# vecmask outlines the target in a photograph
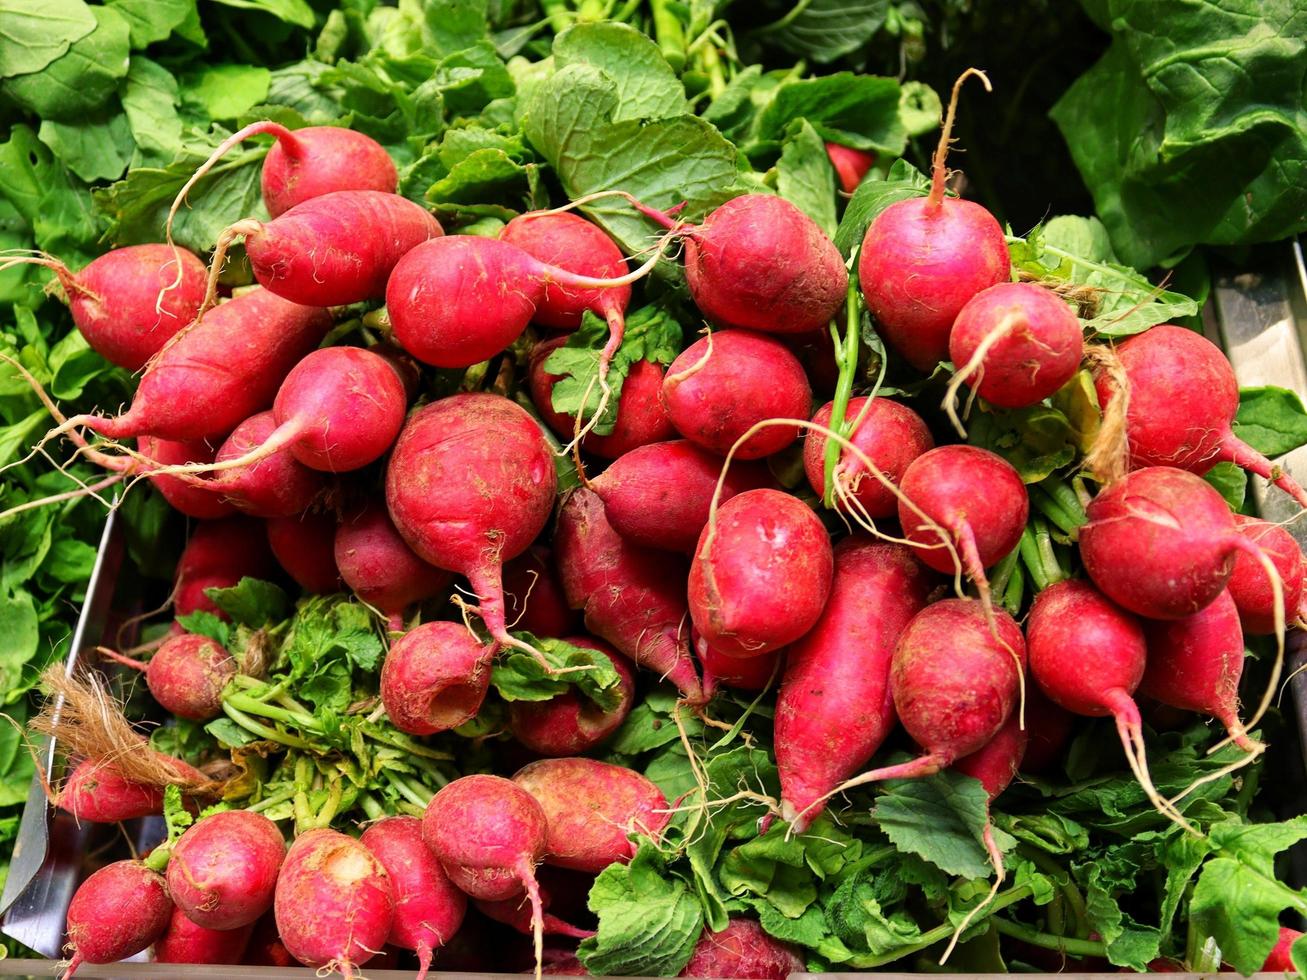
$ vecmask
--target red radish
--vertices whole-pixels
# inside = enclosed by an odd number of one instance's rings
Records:
[[[665,372],[661,365],[642,359],[631,365],[623,385],[612,433],[600,436],[591,430],[583,436],[581,446],[588,452],[605,459],[616,459],[639,447],[673,438],[675,432],[660,399]],[[546,372],[544,365],[551,353],[566,342],[566,338],[560,337],[536,345],[533,349],[528,372],[528,386],[537,411],[555,433],[565,439],[572,440],[578,428],[576,417],[553,410],[552,391],[560,377]]]
[[[975,752],[958,760],[951,768],[980,781],[991,803],[1008,787],[1019,771],[1028,744],[1029,732],[1021,727],[1020,719],[1015,712],[989,742]],[[987,825],[985,833],[992,857],[997,848],[992,841],[991,827]]]
[[[380,695],[388,717],[397,728],[412,735],[429,735],[455,728],[473,718],[479,711],[489,686],[494,647],[482,644],[465,625],[451,622],[429,622],[409,631],[392,645],[383,664],[380,682]]]
[[[341,577],[336,565],[334,550],[336,520],[328,513],[307,513],[288,517],[272,519],[267,522],[267,536],[272,552],[288,575],[306,592],[316,594],[329,594],[341,590]]]
[[[1244,642],[1237,609],[1227,590],[1221,592],[1199,612],[1181,619],[1146,623],[1148,662],[1139,692],[1168,706],[1213,717],[1225,727],[1236,744],[1247,752],[1258,752],[1262,747],[1249,737],[1238,713],[1239,704],[1238,689],[1244,662]]]
[[[147,473],[152,484],[172,507],[187,516],[202,519],[214,519],[234,514],[236,509],[223,496],[221,490],[193,484],[177,476],[149,474],[147,465]],[[137,440],[138,450],[142,456],[164,467],[193,463],[208,464],[214,461],[216,448],[203,441],[177,442],[143,436]]]
[[[175,614],[180,617],[195,611],[209,611],[227,618],[206,595],[204,589],[213,587],[224,588],[234,586],[244,577],[271,578],[277,565],[270,551],[262,523],[246,517],[238,516],[217,520],[197,522],[179,560],[173,590]]]
[[[589,972],[574,953],[569,951],[557,951],[554,957],[550,958],[551,950],[545,950],[546,961],[542,968],[542,974],[547,975],[561,975],[590,976]]]
[[[762,692],[773,679],[778,677],[777,667],[781,662],[785,651],[779,650],[757,657],[741,658],[729,656],[701,641],[696,631],[692,630],[693,646],[702,671],[705,694],[709,697],[715,695],[718,685],[741,691]]]
[[[540,805],[548,823],[544,860],[552,865],[596,874],[614,862],[628,862],[637,850],[628,838],[636,834],[657,839],[669,819],[667,799],[652,781],[631,769],[581,757],[545,759],[528,765],[513,775],[513,783],[530,793]]]
[[[959,312],[949,335],[949,355],[956,370],[946,403],[952,413],[956,388],[964,383],[989,403],[1006,408],[1022,408],[1037,404],[1057,391],[1077,373],[1083,353],[1083,331],[1073,309],[1051,289],[1032,283],[1006,282],[991,286],[974,295]]]
[[[912,542],[918,558],[937,571],[952,574],[963,572],[980,588],[982,597],[988,595],[988,584],[984,570],[1017,548],[1029,514],[1029,496],[1017,471],[1002,457],[983,449],[962,445],[946,445],[926,452],[910,464],[900,481],[899,518],[906,537]]]
[[[273,412],[265,411],[252,416],[237,427],[217,451],[213,467],[219,471],[210,477],[193,474],[178,474],[195,488],[214,487],[239,510],[254,517],[268,518],[289,517],[303,513],[326,492],[328,484],[324,474],[307,466],[295,458],[291,449],[274,441],[279,428]]]
[[[680,976],[698,978],[734,978],[738,980],[785,980],[793,974],[802,972],[805,964],[795,947],[771,937],[754,919],[731,918],[724,931],[714,933],[706,927]]]
[[[666,214],[637,204],[638,209],[661,224],[678,232],[685,242],[685,269],[691,295],[701,312],[716,325],[784,334],[802,334],[825,328],[845,301],[849,276],[840,251],[812,219],[791,202],[771,194],[746,194],[726,202],[708,215],[701,225],[678,224]]]
[[[579,275],[540,260],[507,241],[476,236],[435,238],[412,249],[397,263],[385,291],[395,341],[418,360],[437,367],[467,367],[496,355],[515,341],[545,301],[545,293],[551,286],[575,289],[613,289],[637,280],[653,267],[658,255],[638,269],[617,277],[599,278]]]
[[[1169,466],[1203,474],[1218,462],[1231,462],[1276,484],[1303,506],[1307,506],[1307,493],[1288,473],[1233,435],[1232,426],[1239,404],[1239,388],[1231,366],[1219,348],[1196,332],[1171,325],[1158,325],[1122,343],[1115,349],[1128,382],[1126,409],[1126,431],[1131,463],[1134,467]],[[1116,395],[1111,379],[1105,373],[1097,382],[1100,403],[1105,404]]]
[[[81,821],[100,823],[113,823],[162,813],[163,790],[159,787],[129,780],[110,762],[96,759],[84,759],[76,764],[65,779],[56,799],[56,805]]]
[[[831,588],[833,562],[830,538],[821,522],[805,504],[781,490],[761,489],[744,492],[723,504],[701,534],[688,580],[689,613],[704,642],[731,656],[745,657],[761,655],[801,638],[816,623],[826,603]]]
[[[778,340],[752,331],[722,330],[701,338],[683,351],[670,366],[662,388],[662,400],[671,421],[679,433],[701,447],[724,456],[747,430],[766,418],[808,419],[813,395],[799,360]],[[757,459],[782,450],[798,438],[799,427],[777,426],[759,431],[734,453],[739,460]]]
[[[1065,749],[1074,725],[1074,716],[1054,703],[1043,694],[1037,686],[1027,687],[1023,715],[1029,738],[1025,755],[1021,763],[1021,771],[1036,774],[1046,773],[1057,763],[1065,759]]]
[[[781,781],[783,817],[802,833],[823,809],[819,801],[868,762],[894,726],[896,717],[889,681],[891,661],[900,636],[910,620],[925,607],[933,578],[905,546],[849,537],[834,548],[834,575],[828,601],[814,628],[789,648],[775,706],[775,755]]]
[[[118,962],[146,949],[164,934],[168,927],[173,909],[164,878],[138,861],[124,860],[109,864],[93,873],[79,885],[69,905],[67,915],[67,940],[73,955],[63,976],[70,979],[82,963],[101,964]]]
[[[517,897],[496,901],[477,900],[475,904],[478,910],[489,919],[508,925],[517,931],[528,935],[532,933],[531,917],[532,913],[527,894],[523,893]],[[585,939],[595,935],[595,931],[578,928],[547,911],[551,903],[549,891],[542,886],[541,891],[542,906],[545,910],[542,915],[542,931],[545,936],[554,935],[577,939]],[[545,973],[553,972],[544,968]]]
[[[396,530],[384,506],[369,503],[357,516],[344,518],[337,528],[334,541],[334,559],[342,578],[360,600],[374,607],[387,617],[390,631],[403,629],[403,613],[408,607],[439,594],[449,588],[453,578],[450,573],[429,564],[417,556]]]
[[[180,908],[174,908],[167,930],[154,944],[154,962],[226,965],[241,963],[253,926],[249,925],[233,930],[214,930],[195,924]]]
[[[680,584],[688,571],[680,559],[639,548],[625,541],[607,522],[602,501],[594,492],[580,487],[565,498],[558,517],[554,541],[556,562],[569,605],[584,611],[587,631],[609,642],[639,666],[670,679],[689,703],[702,704],[705,696],[687,643],[687,607],[684,587]]]
[[[546,701],[514,701],[509,704],[509,729],[516,740],[528,749],[545,756],[571,756],[590,751],[601,744],[619,728],[630,712],[635,696],[634,679],[628,661],[605,643],[588,637],[573,636],[564,638],[572,645],[595,651],[612,664],[620,679],[620,702],[615,708],[606,711],[572,688]]]
[[[398,816],[386,818],[369,826],[359,840],[381,863],[390,879],[394,895],[394,916],[388,940],[391,945],[416,952],[419,962],[418,980],[425,978],[430,966],[434,950],[439,949],[459,930],[466,912],[467,898],[450,880],[422,838],[422,821],[417,817]]]
[[[1292,959],[1291,951],[1294,943],[1304,934],[1297,930],[1281,927],[1279,931],[1278,940],[1261,968],[1262,972],[1283,972],[1297,974],[1297,968]]]
[[[547,546],[536,544],[504,566],[503,578],[508,620],[517,628],[544,637],[565,637],[579,631],[581,624],[576,611],[570,608],[554,565],[552,552]]]
[[[287,950],[303,965],[316,968],[330,966],[348,978],[381,949],[392,929],[395,899],[391,881],[380,861],[358,840],[330,829],[313,829],[299,836],[291,845],[276,883],[274,908],[278,932]]]
[[[185,831],[173,846],[167,870],[168,886],[173,900],[193,922],[211,929],[233,929],[253,923],[272,906],[279,873],[286,855],[286,845],[276,825],[261,813],[239,810],[217,812],[201,819]]]
[[[1304,593],[1304,556],[1296,541],[1282,526],[1242,515],[1236,514],[1234,518],[1239,534],[1255,544],[1274,564],[1282,582],[1286,615],[1299,615]],[[1236,557],[1233,571],[1227,586],[1238,610],[1243,632],[1247,635],[1269,635],[1275,632],[1275,596],[1270,580],[1261,564],[1246,553],[1239,553]]]
[[[692,554],[709,516],[722,467],[722,459],[685,439],[642,446],[621,456],[598,477],[590,481],[590,487],[603,501],[608,522],[625,538],[638,546]],[[728,468],[719,500],[723,503],[741,492],[776,485],[767,467],[759,463],[742,463]]]
[[[243,959],[244,964],[285,967],[295,967],[299,964],[286,949],[279,936],[273,913],[269,912],[263,916],[254,924]]]
[[[466,576],[480,601],[478,611],[491,637],[500,644],[536,652],[507,633],[501,575],[502,563],[522,553],[542,530],[551,513],[557,482],[552,452],[537,423],[522,408],[498,394],[459,394],[423,406],[409,417],[395,445],[386,473],[386,497],[391,517],[402,537],[419,556],[433,565]]]
[[[929,196],[899,201],[885,208],[869,225],[859,252],[858,277],[863,296],[885,342],[919,371],[928,372],[948,356],[949,336],[955,319],[969,300],[984,289],[1009,280],[1010,258],[1003,229],[989,211],[975,203],[945,196],[945,163],[961,84],[974,73],[990,88],[984,74],[970,68],[955,83],[932,166],[932,184]]]
[[[113,660],[144,672],[147,685],[154,699],[170,713],[194,721],[208,721],[222,713],[222,690],[238,671],[236,663],[228,651],[208,637],[182,632],[169,638],[155,651],[148,664],[105,650]]]
[[[847,194],[851,194],[855,191],[865,175],[875,163],[876,157],[874,153],[845,146],[827,141],[825,145],[828,156],[836,172],[841,189]]]
[[[912,410],[896,402],[883,398],[873,398],[869,409],[866,397],[850,398],[844,417],[850,423],[862,418],[848,438],[894,485],[899,483],[911,462],[935,447],[934,439],[924,421]],[[899,498],[851,452],[843,448],[835,473],[838,508],[846,511],[853,505],[871,518],[890,517],[896,513]],[[809,484],[818,495],[824,495],[827,436],[814,429],[805,438],[803,462]],[[830,429],[834,402],[828,402],[813,417],[813,423]],[[857,503],[851,504],[845,497],[852,497]]]
[[[113,364],[136,373],[177,333],[195,318],[205,294],[205,272],[203,263],[191,251],[162,244],[143,244],[114,249],[96,258],[75,275],[60,261],[43,253],[0,258],[0,270],[23,264],[40,265],[52,271],[64,293],[75,325],[90,347]],[[160,291],[174,282],[177,286],[160,296]]]

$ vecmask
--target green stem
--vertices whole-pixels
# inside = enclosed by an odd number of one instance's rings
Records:
[[[370,793],[364,793],[359,798],[359,804],[367,816],[371,820],[379,820],[387,815],[385,810],[380,803]]]
[[[332,780],[329,788],[327,800],[314,819],[314,826],[318,829],[328,828],[336,815],[343,795],[343,784],[341,779],[337,778]]]
[[[425,809],[434,794],[427,792],[420,792],[407,780],[392,772],[387,772],[386,777],[393,787],[406,799],[412,803]]]
[[[314,775],[310,762],[306,757],[301,757],[296,760],[295,767],[295,777],[296,789],[294,797],[294,815],[297,835],[313,828],[314,816],[309,804],[308,791]]]
[[[1056,883],[1074,917],[1076,924],[1075,938],[1087,938],[1090,930],[1088,909],[1083,896],[1069,870],[1061,866],[1046,853],[1032,847],[1021,847],[1021,854],[1032,862],[1042,872]]]
[[[956,928],[953,924],[946,922],[922,934],[921,940],[880,956],[858,961],[858,968],[868,969],[887,964],[927,948],[952,936]],[[992,917],[998,912],[1029,897],[1032,893],[1031,886],[1023,884],[998,894],[986,910],[986,914],[974,920],[973,925]]]
[[[1025,574],[1022,563],[1018,562],[1014,566],[1006,591],[1002,599],[1002,605],[1011,615],[1016,616],[1020,610],[1025,590]]]
[[[560,33],[569,27],[572,23],[573,15],[566,0],[542,0],[541,6],[549,22],[551,30],[556,34]]]
[[[578,21],[592,22],[604,19],[607,12],[607,4],[602,0],[581,0],[578,10]]]
[[[163,873],[166,869],[171,857],[171,844],[164,844],[154,848],[147,857],[143,859],[143,864],[149,869],[158,873]]]
[[[860,316],[857,285],[854,278],[850,277],[846,303],[846,316],[845,333],[842,340],[833,323],[831,329],[839,372],[832,405],[830,429],[847,438],[853,430],[846,418],[847,411],[857,370]],[[823,504],[832,510],[835,506],[835,475],[843,447],[834,439],[828,439],[825,447]]]
[[[227,700],[223,704],[223,711],[229,718],[242,728],[263,739],[307,751],[316,751],[316,747],[312,743],[262,724],[244,713]]]
[[[1030,489],[1030,501],[1036,511],[1044,516],[1068,536],[1074,537],[1077,533],[1079,528],[1084,521],[1076,521],[1072,515],[1066,512],[1057,499],[1052,495],[1040,484],[1035,484]]]
[[[996,917],[993,920],[995,928],[1002,934],[1039,947],[1077,956],[1090,956],[1106,958],[1107,948],[1104,942],[1085,939],[1077,939],[1041,932],[1008,919]]]
[[[294,789],[290,789],[267,797],[255,803],[245,806],[244,809],[253,812],[260,812],[271,808],[293,799],[297,791]]]
[[[224,703],[229,704],[241,711],[288,724],[318,734],[322,734],[322,730],[316,718],[309,714],[278,707],[256,698],[238,693],[229,696]]]
[[[709,80],[709,94],[714,100],[726,90],[728,84],[723,63],[718,49],[714,43],[707,43],[702,49],[698,58],[699,63]]]
[[[1036,485],[1058,504],[1060,508],[1074,520],[1077,528],[1086,522],[1085,506],[1078,492],[1061,480],[1049,478]],[[1083,481],[1083,477],[1076,477],[1076,481]]]
[[[651,0],[650,5],[654,28],[654,35],[660,50],[673,69],[679,74],[685,65],[686,51],[686,41],[683,26],[668,0]]]
[[[1042,590],[1048,586],[1049,582],[1044,572],[1038,543],[1032,528],[1028,525],[1023,531],[1019,546],[1022,562],[1029,574],[1037,592]]]
[[[1019,548],[1015,548],[995,565],[989,577],[992,595],[1004,596],[1009,582],[1016,568],[1020,555]]]
[[[1037,516],[1034,521],[1035,537],[1040,557],[1041,565],[1050,584],[1061,581],[1067,577],[1057,557],[1049,529],[1048,523],[1043,516]]]
[[[451,761],[453,757],[450,753],[432,749],[397,733],[389,732],[381,727],[372,725],[365,722],[362,727],[363,733],[368,737],[380,743],[417,756],[438,761]]]

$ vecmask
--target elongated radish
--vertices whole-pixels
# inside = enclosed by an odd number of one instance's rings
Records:
[[[595,651],[612,665],[620,679],[620,701],[614,708],[606,710],[582,695],[573,687],[546,701],[514,701],[509,704],[509,728],[515,739],[525,747],[541,755],[557,757],[578,755],[590,751],[613,735],[629,715],[635,696],[635,681],[628,661],[607,644],[589,637],[572,636],[564,638],[572,645]]]
[[[143,671],[151,694],[158,703],[173,715],[196,721],[208,721],[222,712],[222,692],[227,683],[237,672],[237,665],[228,651],[211,638],[189,633],[182,633],[167,639],[154,653],[147,664],[107,651],[113,660]]]
[[[380,695],[388,717],[397,728],[412,735],[429,735],[455,728],[473,718],[480,709],[489,687],[494,646],[482,644],[463,623],[429,622],[412,629],[392,645],[384,660],[380,682]]]
[[[1304,591],[1304,556],[1294,537],[1280,525],[1237,514],[1235,520],[1238,533],[1252,542],[1273,562],[1282,582],[1286,618],[1302,615],[1301,608]],[[1264,568],[1247,553],[1239,553],[1236,558],[1233,571],[1227,586],[1238,610],[1241,625],[1246,635],[1268,635],[1274,633],[1276,608],[1274,590]]]
[[[361,601],[373,606],[387,618],[389,630],[396,631],[403,629],[403,614],[408,607],[446,591],[452,583],[452,574],[425,562],[410,548],[396,529],[384,505],[369,503],[358,514],[343,517],[336,531],[334,542],[335,563],[344,581]]]
[[[187,516],[202,519],[215,519],[236,513],[233,505],[223,497],[221,489],[195,485],[176,476],[148,474],[151,483],[172,507]],[[201,440],[189,442],[177,442],[146,436],[137,439],[137,447],[142,456],[164,467],[178,464],[213,463],[218,447]]]
[[[81,963],[101,964],[118,962],[146,949],[166,932],[172,914],[173,906],[163,877],[138,861],[124,860],[109,864],[95,872],[79,885],[70,902],[67,913],[67,940],[74,953],[62,977],[71,978]]]
[[[135,782],[126,778],[112,762],[98,759],[83,759],[74,766],[65,779],[56,798],[56,805],[81,821],[101,823],[114,823],[162,813],[163,790],[156,785]]]
[[[334,538],[337,524],[334,516],[329,513],[303,513],[298,515],[269,520],[266,525],[269,544],[280,566],[305,592],[313,594],[329,594],[341,590],[342,582],[334,557]]]

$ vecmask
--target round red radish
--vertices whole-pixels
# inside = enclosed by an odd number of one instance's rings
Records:
[[[1262,972],[1274,972],[1297,973],[1297,968],[1293,962],[1292,955],[1292,947],[1304,933],[1290,928],[1280,927],[1278,939],[1267,958],[1262,967]]]
[[[727,655],[706,643],[692,627],[692,644],[703,673],[705,693],[710,697],[715,693],[718,685],[741,691],[762,692],[774,678],[778,677],[777,667],[782,661],[785,651],[779,650],[756,657],[740,658]]]
[[[782,491],[763,489],[741,493],[719,508],[715,520],[704,528],[691,566],[688,589],[690,615],[703,640],[724,654],[745,657],[761,655],[799,639],[815,624],[827,601],[834,572],[830,537],[819,519],[804,503]]]
[[[1238,533],[1256,545],[1274,564],[1281,579],[1284,599],[1286,625],[1299,615],[1304,591],[1304,556],[1294,537],[1280,525],[1238,514],[1234,517]],[[1249,554],[1240,552],[1237,556],[1227,587],[1238,611],[1243,631],[1246,635],[1269,635],[1275,632],[1275,602],[1273,589],[1262,565]]]
[[[262,523],[246,517],[236,516],[222,519],[197,522],[179,560],[173,590],[175,616],[180,617],[196,611],[208,611],[227,618],[206,595],[204,589],[212,587],[224,588],[236,585],[242,577],[271,578],[277,564],[270,551]]]
[[[630,712],[635,696],[634,678],[627,660],[605,643],[582,635],[564,638],[572,645],[595,651],[613,665],[620,679],[620,701],[615,708],[606,711],[570,686],[567,691],[545,701],[514,701],[509,704],[509,728],[515,739],[529,750],[545,756],[571,756],[587,752],[601,744],[619,728]]]
[[[370,503],[357,516],[343,518],[336,531],[334,541],[334,560],[342,579],[360,600],[374,607],[387,617],[391,631],[402,630],[404,609],[447,590],[452,582],[451,574],[420,559],[399,534],[384,506]]]
[[[772,937],[755,920],[736,917],[731,919],[723,931],[715,933],[705,927],[681,976],[697,978],[734,978],[738,980],[785,980],[793,974],[802,972],[805,964],[795,947]]]
[[[534,545],[525,552],[505,565],[503,576],[508,621],[517,628],[542,637],[566,637],[578,631],[581,625],[578,613],[569,606],[553,562],[552,552],[545,545]]]
[[[825,145],[828,157],[836,172],[841,189],[847,194],[852,194],[875,162],[876,158],[875,154],[868,151],[860,150],[827,141]]]
[[[924,421],[912,410],[896,402],[875,397],[863,420],[847,438],[895,485],[899,484],[905,471],[914,460],[934,447],[934,439]],[[899,499],[850,450],[842,447],[835,473],[836,478],[861,505],[869,518],[888,517],[896,513]],[[824,494],[827,438],[822,432],[810,431],[805,440],[803,462],[809,484],[819,496]],[[864,397],[850,398],[844,419],[851,423],[863,412],[868,399]],[[828,402],[813,416],[813,423],[830,428],[834,402]],[[847,510],[847,505],[837,497],[837,509]]]
[[[289,517],[303,513],[326,491],[327,483],[324,474],[307,466],[296,458],[289,447],[271,449],[259,459],[221,470],[209,477],[190,476],[186,478],[199,488],[208,485],[221,489],[225,497],[244,513],[263,518]],[[278,426],[273,412],[265,411],[252,416],[237,427],[219,449],[215,457],[215,465],[233,462],[264,450],[277,432]]]
[[[429,622],[411,630],[393,644],[383,663],[380,682],[381,700],[392,723],[403,732],[421,736],[450,730],[472,719],[479,711],[489,686],[494,647],[482,644],[464,624],[450,622]]]
[[[71,977],[80,963],[102,964],[118,962],[144,950],[161,937],[168,927],[174,909],[164,878],[138,861],[124,860],[109,864],[93,873],[79,885],[67,909],[67,941],[74,953],[65,974]]]
[[[172,507],[187,516],[202,519],[215,519],[233,514],[237,510],[223,496],[220,488],[211,488],[171,475],[148,474],[149,466],[146,472],[151,483]],[[139,452],[153,462],[163,466],[191,463],[213,463],[217,449],[204,441],[176,442],[142,435],[137,441]]]
[[[306,513],[301,515],[267,520],[267,534],[270,547],[282,568],[305,592],[316,594],[330,594],[340,590],[342,583],[334,555],[335,519],[328,513]]]
[[[229,930],[253,923],[271,907],[287,848],[281,833],[273,822],[259,813],[239,810],[217,812],[201,819],[183,833],[173,847],[167,870],[168,887],[174,901],[192,921],[207,928]]]
[[[146,683],[154,699],[168,711],[180,717],[196,721],[208,721],[222,713],[222,691],[237,671],[237,666],[230,653],[214,640],[204,636],[183,633],[166,640],[150,658],[146,672]]]
[[[499,232],[500,239],[514,245],[536,259],[578,274],[603,279],[620,277],[626,273],[625,259],[619,248],[600,228],[572,212],[528,212],[513,219]],[[533,318],[537,323],[554,328],[572,330],[580,326],[584,312],[590,311],[602,317],[621,317],[630,301],[631,287],[627,285],[608,288],[580,288],[547,282]]]
[[[988,402],[1004,408],[1021,408],[1035,405],[1057,391],[1077,373],[1083,350],[1083,332],[1079,321],[1069,305],[1050,289],[1031,283],[1001,283],[991,286],[972,297],[960,311],[949,335],[949,356],[965,383]]]
[[[154,944],[153,962],[227,965],[239,963],[244,956],[253,926],[249,925],[233,930],[212,930],[196,924],[179,908],[174,908],[167,930]]]
[[[274,218],[307,200],[337,191],[360,190],[394,193],[398,187],[398,173],[393,160],[380,144],[364,134],[336,126],[307,127],[292,132],[269,122],[256,131],[273,133],[277,138],[264,160],[261,175],[261,189],[265,207]],[[245,132],[252,136],[253,125]]]
[[[662,388],[662,400],[672,424],[683,436],[703,448],[725,456],[739,438],[755,424],[766,419],[808,419],[813,395],[799,360],[778,340],[752,331],[722,330],[701,338],[682,352],[670,366]],[[735,452],[736,460],[758,459],[783,449],[798,439],[799,426],[777,425],[760,430]]]
[[[83,759],[74,766],[65,779],[56,799],[56,805],[81,821],[97,823],[114,823],[162,813],[164,791],[159,787],[127,780],[111,762],[95,759]]]
[[[1030,736],[1029,730],[1021,727],[1019,716],[1015,711],[989,742],[973,753],[956,761],[950,768],[980,781],[991,803],[1010,785],[1020,768]]]

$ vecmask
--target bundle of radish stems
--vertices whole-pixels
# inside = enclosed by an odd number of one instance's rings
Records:
[[[387,945],[416,951],[423,971],[457,932],[469,899],[534,933],[538,974],[544,931],[587,936],[544,912],[537,865],[595,872],[636,852],[629,834],[656,838],[674,808],[643,774],[586,758],[630,711],[630,664],[674,683],[685,711],[711,721],[715,691],[775,685],[775,753],[782,791],[770,814],[801,834],[837,794],[861,785],[958,769],[981,780],[992,802],[1017,773],[1033,725],[1053,711],[1114,718],[1128,764],[1156,809],[1192,834],[1200,831],[1151,784],[1136,695],[1216,719],[1251,762],[1264,747],[1251,737],[1281,676],[1278,658],[1264,699],[1241,721],[1237,697],[1245,633],[1283,636],[1303,597],[1303,554],[1282,527],[1235,515],[1201,473],[1231,460],[1307,504],[1302,488],[1231,434],[1238,389],[1223,353],[1194,332],[1162,324],[1113,347],[1088,343],[1074,307],[1049,285],[1014,280],[1004,229],[984,207],[945,193],[953,93],[927,194],[884,207],[849,260],[799,208],[769,193],[734,197],[695,225],[622,195],[649,223],[652,248],[635,267],[603,231],[568,207],[519,215],[496,238],[448,234],[424,208],[396,194],[396,169],[379,144],[346,129],[254,125],[234,135],[210,160],[257,133],[276,137],[262,174],[269,221],[239,220],[222,235],[211,265],[167,240],[112,250],[76,274],[49,257],[26,258],[53,268],[90,346],[141,377],[133,402],[121,415],[56,416],[58,434],[107,471],[95,492],[144,478],[197,525],[173,595],[178,616],[204,606],[203,589],[265,574],[263,532],[283,569],[308,592],[351,591],[385,620],[391,641],[379,682],[388,722],[417,741],[475,718],[494,657],[523,652],[555,670],[534,643],[510,632],[504,571],[540,636],[582,612],[587,635],[571,638],[616,665],[627,681],[622,705],[600,718],[564,697],[515,715],[514,735],[543,758],[510,778],[474,773],[446,783],[418,816],[381,814],[358,836],[320,825],[286,842],[278,825],[254,810],[212,811],[147,857],[109,864],[82,883],[67,914],[71,965],[117,961],[154,945],[156,958],[191,962],[236,955],[270,911],[280,947],[293,961],[350,975]],[[961,431],[961,396],[1011,410],[1040,404],[1086,369],[1094,376],[1103,424],[1082,476],[1043,495],[1077,545],[1082,575],[1048,583],[1019,625],[989,578],[1023,544],[1032,498],[1016,469],[997,453],[955,442],[891,398],[853,394],[864,307],[892,356],[927,374],[947,360],[956,368],[944,408]],[[706,330],[667,367],[645,360],[630,367],[610,435],[589,432],[613,395],[607,370],[620,346],[633,284],[671,258],[674,243]],[[209,777],[157,752],[128,764],[124,757],[76,758],[56,801],[83,820],[121,820],[161,811],[169,784],[200,796]],[[141,665],[154,698],[183,718],[213,718],[238,667],[213,640],[178,632]],[[600,403],[587,419],[555,411],[547,357],[589,312],[609,325],[594,381]],[[469,369],[513,348],[531,325],[542,335],[517,396],[477,391],[422,401],[424,369]],[[389,336],[373,346],[324,346],[335,308],[384,300]],[[746,977],[752,961],[798,966],[790,948],[741,920],[741,960],[691,966]],[[813,411],[813,383],[793,348],[829,332],[839,374],[833,401]],[[385,477],[368,504],[337,516],[321,507],[339,478],[371,467]],[[225,251],[240,238],[258,284],[216,303]],[[455,575],[467,582],[461,620],[417,623],[416,606],[449,591]],[[799,441],[812,498],[782,487],[766,462]],[[865,768],[898,721],[922,751],[908,763]],[[582,485],[559,494],[556,462],[573,455]],[[1003,857],[986,830],[997,890]]]

